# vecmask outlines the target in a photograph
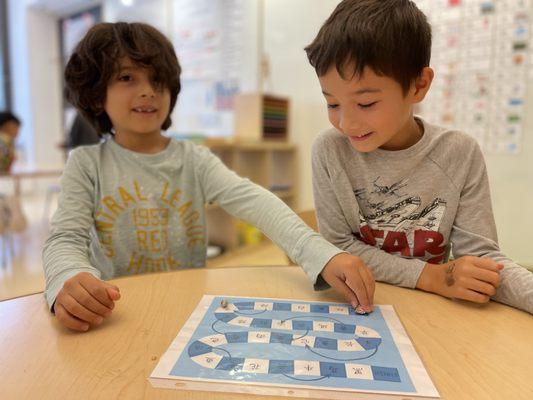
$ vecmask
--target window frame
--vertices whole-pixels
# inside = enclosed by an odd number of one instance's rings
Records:
[[[2,83],[0,90],[3,94],[5,101],[5,107],[8,111],[12,106],[11,89],[11,78],[10,69],[9,46],[9,38],[7,10],[8,7],[7,0],[0,0],[0,48],[1,56],[0,61],[2,65],[0,65],[0,72],[3,76]]]

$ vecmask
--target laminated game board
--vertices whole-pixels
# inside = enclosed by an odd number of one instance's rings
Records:
[[[368,315],[359,315],[348,304],[292,300],[205,295],[154,370],[149,379],[154,387],[179,389],[298,396],[302,397],[343,399],[352,398],[355,391],[370,398],[380,398],[390,395],[416,396],[434,398],[439,396],[411,342],[392,307],[388,305],[375,306],[375,311]]]

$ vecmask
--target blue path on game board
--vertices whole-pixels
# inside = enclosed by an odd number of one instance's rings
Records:
[[[360,364],[305,360],[274,360],[236,357],[232,357],[227,350],[219,349],[229,354],[222,356],[215,351],[216,348],[198,340],[189,345],[188,354],[192,360],[205,367],[220,370],[243,372],[294,375],[344,378],[365,379],[399,382],[400,378],[397,368],[364,365]],[[292,346],[293,335],[283,334],[277,334],[269,332],[229,332],[202,338],[202,340],[218,343],[217,345],[237,343],[283,343]],[[315,348],[334,350],[332,339],[322,338],[315,338]],[[249,341],[251,338],[257,338],[262,341]],[[325,342],[317,346],[319,339]],[[364,358],[355,358],[348,361],[358,360]],[[306,344],[305,348],[312,347]]]
[[[220,322],[245,328],[306,331],[304,335],[288,333],[258,330],[226,332],[222,333],[213,328],[218,334],[207,336],[197,340],[189,346],[188,353],[192,360],[204,367],[220,370],[289,375],[302,375],[308,377],[328,377],[381,380],[400,382],[400,376],[396,368],[355,364],[349,362],[369,358],[377,351],[381,341],[380,335],[368,327],[345,323],[326,316],[326,314],[348,315],[355,312],[347,307],[318,304],[293,304],[277,302],[238,302],[226,304],[215,311],[215,318]],[[216,348],[216,346],[238,344],[244,343],[267,344],[280,344],[292,346],[299,346],[327,359],[341,362],[302,360],[285,360],[232,357],[227,349]],[[296,316],[284,319],[261,318],[253,316],[268,311],[288,311],[307,314],[319,314],[320,320],[298,319],[306,316]],[[340,359],[317,352],[317,350],[331,350],[341,352],[363,352],[374,350],[371,354],[367,354]],[[352,339],[340,339],[309,335],[310,331],[319,331],[356,336]],[[221,355],[214,350],[224,351],[228,355]],[[254,311],[253,315],[242,311]]]
[[[263,300],[215,297],[170,373],[174,376],[248,382],[289,383],[320,387],[357,388],[363,390],[375,390],[413,392],[414,387],[378,306],[373,314],[366,316],[358,315],[349,305],[334,303],[323,303]]]

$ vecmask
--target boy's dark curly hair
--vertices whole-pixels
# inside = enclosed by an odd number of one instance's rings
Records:
[[[19,118],[12,113],[8,111],[2,111],[4,112],[0,112],[0,127],[9,122],[13,122],[18,125],[20,126],[21,122]]]
[[[155,85],[168,88],[170,92],[170,105],[169,114],[160,128],[166,131],[171,125],[170,115],[176,103],[181,88],[180,79],[181,68],[171,42],[160,32],[152,26],[142,23],[134,23],[118,22],[116,23],[100,23],[91,28],[75,49],[68,62],[65,70],[66,92],[66,97],[86,118],[97,130],[100,135],[111,132],[112,124],[104,108],[108,84],[110,80],[118,71],[120,59],[127,56],[135,63],[141,66],[149,68],[154,72]]]

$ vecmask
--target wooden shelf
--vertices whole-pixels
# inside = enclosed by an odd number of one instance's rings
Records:
[[[295,196],[295,192],[292,190],[281,191],[277,191],[273,190],[272,192],[282,199],[288,199],[294,196]]]
[[[295,196],[295,192],[293,190],[283,191],[279,191],[271,190],[272,194],[273,193],[281,199],[285,200],[283,201],[289,200],[293,197]],[[207,204],[205,208],[206,208],[207,212],[221,209],[221,207],[217,204]],[[292,201],[289,202],[292,203]]]
[[[297,183],[296,164],[296,146],[285,142],[264,141],[266,142],[250,141],[222,142],[217,141],[205,143],[208,148],[215,154],[231,169],[241,176],[248,178],[253,182],[271,191],[283,200],[289,207],[294,208],[296,204]],[[216,204],[210,204],[206,206],[209,243],[220,245],[227,250],[232,250],[239,247],[239,220],[226,213],[223,209]]]
[[[214,152],[227,151],[281,151],[292,152],[296,150],[296,145],[287,142],[271,141],[257,141],[251,140],[238,139],[231,141],[208,141],[204,144]]]

